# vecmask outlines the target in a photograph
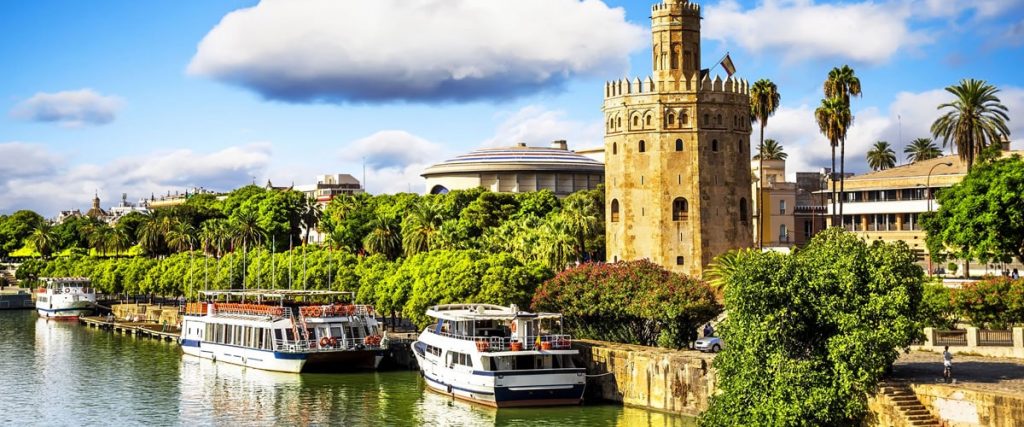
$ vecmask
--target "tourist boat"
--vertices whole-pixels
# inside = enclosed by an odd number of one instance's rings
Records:
[[[96,295],[94,289],[89,286],[90,282],[88,278],[78,277],[66,277],[62,278],[40,278],[44,286],[36,290],[36,310],[40,317],[56,319],[74,319],[91,314],[96,306]]]
[[[295,373],[304,372],[326,372],[375,369],[383,357],[382,335],[371,306],[350,304],[352,294],[348,292],[283,290],[230,290],[200,292],[202,302],[187,303],[181,326],[181,346],[185,354],[264,370]]]
[[[412,345],[421,373],[430,389],[456,398],[496,407],[566,405],[582,403],[585,386],[585,369],[575,367],[571,357],[579,352],[571,348],[570,336],[548,332],[556,327],[561,330],[561,315],[554,313],[533,313],[521,311],[514,305],[508,307],[486,304],[450,304],[431,307],[425,314],[438,321],[423,331]]]

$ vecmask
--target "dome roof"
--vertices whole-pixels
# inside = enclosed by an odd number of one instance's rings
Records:
[[[434,165],[426,169],[422,175],[426,176],[456,172],[539,171],[556,171],[577,172],[581,171],[596,172],[603,172],[604,167],[603,163],[593,159],[562,148],[534,147],[522,145],[512,147],[490,148],[478,149]]]

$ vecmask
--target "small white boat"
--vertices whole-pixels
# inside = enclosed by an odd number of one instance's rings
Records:
[[[263,370],[294,373],[305,372],[325,372],[376,369],[383,357],[382,335],[371,306],[334,302],[329,300],[352,299],[350,292],[270,290],[229,290],[200,292],[205,302],[187,303],[181,326],[181,348],[186,354]]]
[[[88,278],[80,277],[66,277],[64,278],[40,278],[44,285],[36,291],[36,310],[40,317],[56,319],[66,319],[70,320],[91,314],[94,310],[96,302],[95,290],[89,286],[90,282]]]
[[[427,386],[432,390],[461,399],[495,407],[573,405],[582,403],[585,386],[585,369],[575,367],[571,357],[579,352],[571,348],[571,339],[569,335],[550,333],[553,328],[561,329],[561,315],[554,313],[533,313],[521,311],[514,305],[507,307],[485,304],[451,304],[431,307],[426,314],[437,320],[436,324],[426,328],[412,346]]]

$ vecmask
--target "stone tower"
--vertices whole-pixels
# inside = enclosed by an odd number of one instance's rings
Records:
[[[700,66],[700,6],[685,0],[666,0],[653,6],[651,14],[653,77],[626,79],[606,83],[603,110],[605,118],[607,261],[648,259],[673,271],[699,276],[714,257],[731,249],[749,247],[752,243],[750,149],[749,139],[751,130],[748,83],[742,79],[712,77]]]

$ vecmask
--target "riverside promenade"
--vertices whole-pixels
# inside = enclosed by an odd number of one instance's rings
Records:
[[[953,376],[956,382],[953,386],[981,391],[1008,393],[1024,396],[1024,360],[1019,359],[975,356],[957,354],[953,360]],[[903,354],[894,365],[892,379],[924,384],[942,382],[942,354],[922,351],[913,351],[908,354]]]

